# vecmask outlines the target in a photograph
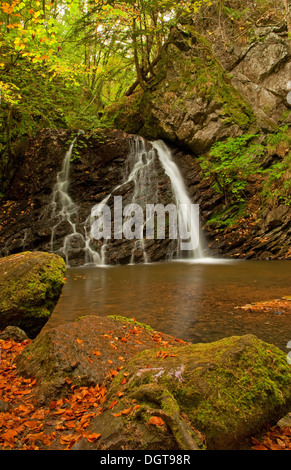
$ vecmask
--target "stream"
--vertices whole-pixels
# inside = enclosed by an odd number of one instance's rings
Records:
[[[85,266],[77,268],[68,268],[66,275],[67,281],[55,310],[44,328],[45,330],[74,320],[83,315],[121,315],[149,325],[154,329],[194,343],[215,341],[227,336],[240,335],[251,333],[265,341],[274,344],[286,352],[287,343],[291,340],[291,319],[289,314],[282,312],[252,312],[235,308],[252,302],[274,300],[290,294],[290,261],[280,261],[216,260],[205,259],[200,261],[170,262],[102,267],[94,266]]]

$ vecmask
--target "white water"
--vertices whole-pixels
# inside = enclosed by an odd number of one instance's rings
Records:
[[[94,231],[94,222],[110,199],[126,184],[133,183],[131,204],[138,204],[144,210],[147,203],[156,204],[162,202],[158,200],[158,161],[160,163],[170,181],[174,199],[177,209],[179,228],[189,233],[192,245],[187,251],[183,251],[182,239],[179,235],[177,239],[169,241],[168,259],[182,259],[193,260],[203,258],[201,244],[199,240],[199,221],[195,212],[187,212],[184,207],[190,207],[191,203],[181,174],[173,159],[170,151],[163,141],[155,141],[150,145],[142,137],[135,136],[130,139],[130,150],[125,165],[123,181],[114,187],[110,194],[92,208],[91,212],[81,227],[77,228],[78,208],[68,193],[69,185],[70,162],[74,145],[77,138],[74,139],[65,155],[61,171],[57,175],[57,180],[53,189],[52,204],[52,219],[57,219],[57,223],[52,227],[51,240],[51,251],[59,253],[64,255],[67,266],[70,266],[70,254],[81,249],[84,251],[84,264],[92,264],[98,266],[107,266],[106,253],[110,247],[109,241],[110,237],[105,238],[99,252],[95,251],[91,245],[92,239],[96,238]],[[130,264],[135,264],[136,251],[142,252],[144,264],[149,262],[144,235],[147,219],[140,229],[141,233],[133,242]],[[58,249],[54,246],[57,228],[65,221],[68,226],[68,231],[63,240],[63,245]],[[130,215],[122,222],[124,227]]]
[[[194,258],[203,258],[202,244],[200,238],[200,230],[199,219],[194,211],[189,211],[192,203],[188,195],[184,181],[179,169],[175,162],[173,161],[171,153],[169,149],[163,141],[159,140],[152,143],[153,147],[157,150],[160,161],[165,171],[166,175],[168,175],[170,179],[175,201],[178,211],[179,226],[182,232],[183,233],[190,233],[189,252],[187,258],[193,259]],[[179,260],[184,257],[181,235],[178,239],[178,245],[177,256]]]
[[[156,154],[152,148],[146,150],[146,142],[140,137],[133,137],[130,141],[130,151],[127,158],[125,172],[123,182],[115,187],[114,188],[111,193],[98,204],[93,207],[91,213],[91,223],[93,217],[97,216],[102,210],[105,205],[113,194],[118,192],[121,187],[131,182],[134,182],[133,194],[131,202],[133,204],[140,204],[143,209],[144,209],[148,194],[152,196],[156,190],[155,163]],[[136,250],[142,250],[144,263],[148,263],[148,258],[146,252],[144,239],[142,234],[144,227],[143,225],[139,234],[139,238],[135,240],[130,260],[130,264],[134,264]],[[100,252],[100,265],[106,265],[106,251],[108,247],[108,240],[105,240]],[[91,230],[91,237],[94,238],[94,230]]]
[[[72,155],[72,151],[76,140],[76,137],[70,145],[68,150],[65,155],[61,171],[57,175],[57,180],[53,189],[52,208],[52,212],[51,219],[57,218],[58,222],[52,227],[51,240],[51,251],[54,252],[54,248],[55,234],[57,229],[62,222],[67,221],[70,227],[71,233],[67,234],[63,241],[63,246],[56,251],[62,252],[66,257],[66,262],[69,266],[68,254],[68,250],[71,238],[75,235],[77,235],[76,226],[73,220],[73,216],[76,216],[78,208],[68,194],[69,180],[70,160]]]
[[[99,255],[92,250],[89,245],[90,240],[84,226],[84,234],[80,233],[76,228],[76,224],[78,213],[78,208],[68,193],[69,185],[70,162],[74,145],[77,139],[77,136],[71,143],[69,148],[65,155],[61,171],[57,175],[57,180],[54,186],[51,206],[52,210],[51,217],[53,219],[57,219],[57,223],[52,227],[50,247],[52,252],[56,252],[65,256],[66,265],[70,267],[69,253],[73,250],[76,243],[83,248],[85,257],[85,264],[93,263],[94,264],[99,264],[100,260]],[[64,222],[68,222],[69,233],[67,233],[63,240],[63,245],[56,250],[54,246],[56,232],[59,226]]]

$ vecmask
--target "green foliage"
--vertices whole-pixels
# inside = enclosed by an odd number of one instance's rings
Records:
[[[227,204],[231,204],[244,201],[245,197],[245,192],[248,176],[258,171],[260,165],[260,161],[259,157],[263,154],[264,150],[263,146],[259,144],[250,142],[258,136],[254,135],[244,135],[236,138],[229,138],[225,141],[214,144],[207,156],[200,157],[199,161],[202,170],[205,176],[210,178],[213,182],[213,186],[217,192],[223,194]]]
[[[261,197],[266,200],[274,206],[281,204],[291,205],[291,151],[290,153],[291,146],[291,133],[287,125],[267,137],[267,145],[268,153],[275,156],[281,160],[275,161],[271,166],[264,171],[266,178],[262,188]]]
[[[224,228],[233,226],[237,222],[240,217],[242,217],[245,210],[246,204],[242,202],[242,203],[233,205],[222,210],[215,214],[207,221],[206,225],[211,228],[215,228],[217,229],[224,230]]]

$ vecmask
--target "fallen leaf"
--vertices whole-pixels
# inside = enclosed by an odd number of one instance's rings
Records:
[[[163,419],[157,416],[152,416],[149,421],[152,424],[158,426],[163,426],[165,424],[163,420],[161,420]]]
[[[115,370],[112,369],[109,371],[112,376],[114,376],[118,375],[118,372]]]
[[[109,409],[112,409],[118,402],[118,400],[115,400],[110,404]]]
[[[95,433],[91,433],[93,434],[86,435],[86,437],[88,441],[89,442],[91,443],[97,440],[101,435],[102,434]]]

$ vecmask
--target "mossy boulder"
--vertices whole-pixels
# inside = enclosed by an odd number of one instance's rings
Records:
[[[24,252],[0,259],[0,330],[4,329],[8,326],[16,326],[23,330],[27,335],[31,339],[36,337],[50,317],[59,298],[64,284],[64,278],[66,267],[64,260],[60,257],[54,254],[39,252]]]
[[[91,430],[102,434],[100,440],[94,444],[80,442],[77,448],[120,449],[181,449],[188,450],[202,448],[222,450],[227,449],[237,449],[246,438],[255,434],[268,424],[274,424],[291,409],[291,369],[286,360],[286,355],[277,347],[263,342],[253,335],[246,335],[241,337],[229,337],[213,343],[186,345],[179,348],[168,348],[157,354],[157,350],[148,350],[138,354],[114,380],[108,392],[107,409],[92,422]],[[155,425],[152,416],[162,419],[164,425]],[[111,404],[118,401],[113,408]]]
[[[88,315],[79,318],[74,322],[67,323],[42,331],[22,352],[17,360],[17,371],[23,375],[36,378],[37,382],[36,396],[39,402],[47,403],[71,392],[70,384],[76,386],[107,385],[118,371],[135,355],[146,349],[159,348],[161,343],[176,345],[184,345],[171,336],[156,332],[148,326],[122,316],[102,317]]]

